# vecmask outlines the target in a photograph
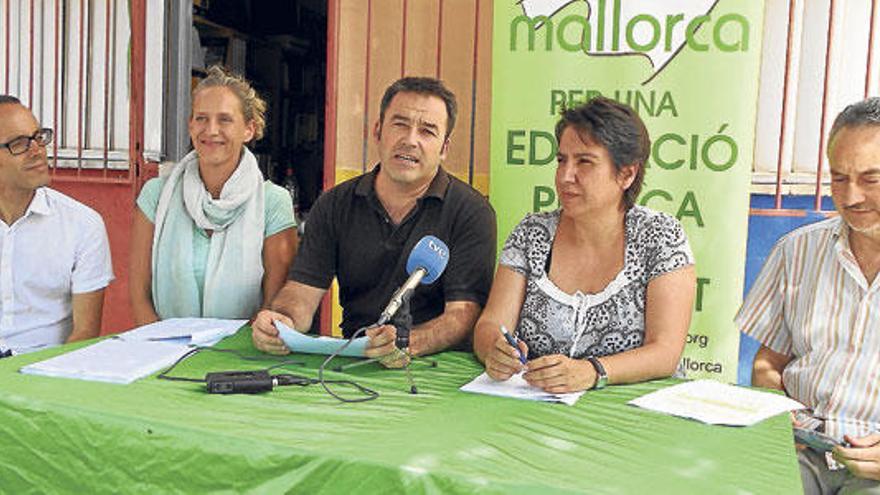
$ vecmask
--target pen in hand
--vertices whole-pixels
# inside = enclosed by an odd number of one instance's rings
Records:
[[[520,362],[524,365],[527,363],[526,358],[520,347],[518,345],[518,339],[510,334],[506,327],[502,324],[500,328],[503,335],[509,344],[516,349],[519,356]]]

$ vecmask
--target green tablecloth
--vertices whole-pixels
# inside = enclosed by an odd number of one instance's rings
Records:
[[[328,396],[320,386],[279,388],[264,395],[208,395],[203,385],[146,378],[128,386],[21,375],[18,368],[71,349],[76,345],[0,360],[0,491],[7,493],[38,491],[153,493],[189,492],[407,493],[800,493],[801,487],[788,417],[782,415],[748,428],[715,427],[626,406],[626,401],[675,382],[665,380],[586,393],[574,407],[469,394],[457,389],[483,371],[470,354],[450,352],[437,356],[439,368],[413,367],[420,394],[408,395],[404,372],[368,365],[344,374],[328,372],[328,377],[347,377],[380,391],[381,397],[371,402],[345,405]],[[275,362],[267,356],[262,362],[244,361],[232,355],[204,351],[178,367],[174,374],[201,377],[207,371],[263,368]],[[255,355],[247,327],[219,345]],[[308,364],[283,370],[315,377],[320,357],[293,355]]]

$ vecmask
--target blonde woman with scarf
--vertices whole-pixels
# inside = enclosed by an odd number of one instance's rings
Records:
[[[284,283],[289,266],[295,255],[298,242],[291,199],[285,189],[264,179],[254,156],[244,144],[263,137],[265,104],[245,80],[213,66],[194,91],[189,130],[194,149],[179,162],[145,184],[137,200],[138,207],[134,215],[130,259],[130,292],[135,324],[141,325],[161,319],[183,317],[250,318],[271,300]]]

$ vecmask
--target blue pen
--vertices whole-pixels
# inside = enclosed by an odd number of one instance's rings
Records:
[[[526,358],[519,346],[516,338],[510,334],[506,327],[502,324],[500,327],[502,333],[509,344],[516,349],[519,355],[519,358],[522,364],[527,364]]]

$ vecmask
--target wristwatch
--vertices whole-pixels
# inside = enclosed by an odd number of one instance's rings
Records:
[[[595,370],[597,375],[596,381],[592,388],[597,390],[604,388],[607,384],[608,380],[608,376],[606,372],[604,367],[599,360],[599,359],[594,356],[588,356],[587,360],[591,363]]]

